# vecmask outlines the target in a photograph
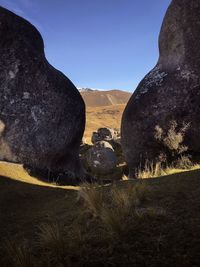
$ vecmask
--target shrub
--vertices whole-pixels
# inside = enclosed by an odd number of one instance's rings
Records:
[[[177,122],[173,120],[169,122],[169,127],[167,131],[164,131],[158,124],[155,128],[154,138],[156,139],[163,148],[163,150],[165,153],[165,157],[163,156],[164,154],[162,153],[162,159],[166,158],[165,159],[165,161],[170,162],[175,160],[185,153],[188,149],[188,147],[184,145],[183,144],[185,135],[190,125],[189,123],[183,123],[183,126],[178,126]]]

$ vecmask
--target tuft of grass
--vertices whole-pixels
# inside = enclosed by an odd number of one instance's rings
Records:
[[[189,157],[187,156],[181,156],[177,161],[175,165],[168,166],[164,168],[161,162],[157,162],[155,165],[154,163],[147,160],[143,169],[141,168],[138,169],[135,174],[136,178],[140,179],[155,178],[159,177],[173,174],[183,172],[200,169],[200,165],[199,164],[195,164],[191,162]]]
[[[145,208],[138,208],[136,211],[137,218],[141,221],[139,222],[143,222],[147,220],[151,221],[154,220],[161,218],[165,218],[167,217],[167,213],[166,210],[160,207],[149,207]]]
[[[145,215],[151,218],[166,217],[167,215],[167,213],[165,209],[158,207],[160,208],[156,207],[150,207],[145,210]]]
[[[155,165],[153,162],[150,162],[147,160],[143,169],[141,168],[140,167],[136,173],[136,177],[139,179],[141,179],[152,178],[166,175],[165,169],[162,168],[162,164],[159,162],[158,161]]]
[[[123,212],[129,212],[132,206],[135,206],[137,201],[137,196],[136,198],[135,192],[132,185],[127,186],[124,188],[122,188],[116,185],[113,185],[110,191],[111,199],[111,206],[116,206],[118,210],[123,210]]]
[[[37,236],[38,234],[38,242],[39,248],[43,249],[44,254],[48,255],[48,257],[59,263],[64,264],[66,263],[66,245],[64,233],[64,226],[55,221],[56,222],[50,222],[41,224],[38,228],[39,230]]]
[[[80,190],[78,193],[78,199],[83,199],[86,207],[88,210],[88,211],[92,213],[94,217],[98,217],[101,212],[103,200],[103,195],[102,188],[100,188],[98,184],[93,183],[89,184],[90,183],[85,183],[81,185]]]
[[[37,267],[39,266],[35,258],[32,254],[29,248],[25,243],[25,242],[19,244],[19,243],[13,240],[7,240],[4,244],[3,246],[4,256],[7,262],[9,262],[9,266],[16,267]]]
[[[111,209],[107,207],[103,207],[105,208],[103,209],[100,217],[103,224],[103,226],[109,235],[115,238],[116,237],[121,238],[121,237],[127,228],[127,224],[126,226],[127,220],[127,214],[123,210],[115,208]]]
[[[99,218],[102,224],[102,227],[106,229],[107,233],[113,236],[121,237],[125,231],[129,229],[129,223],[131,226],[132,221],[136,220],[138,216],[136,211],[138,206],[147,198],[148,187],[143,183],[139,182],[134,185],[133,184],[129,184],[123,187],[115,184],[111,187],[107,197],[103,201],[103,191],[102,187],[99,188],[95,185],[89,185],[85,186],[80,190],[79,197],[83,198],[86,210],[89,210],[92,214],[94,216]]]
[[[138,202],[141,204],[145,201],[149,199],[149,195],[150,191],[149,187],[143,182],[138,182],[136,185],[135,183],[134,190],[137,197]]]
[[[119,238],[121,237],[127,228],[128,220],[134,210],[135,207],[138,203],[137,195],[135,194],[136,192],[133,187],[132,185],[127,186],[124,188],[122,188],[116,185],[113,185],[110,190],[110,197],[107,204],[103,206],[102,205],[102,210],[100,216],[101,222],[102,220],[103,225],[112,236],[116,236]]]
[[[125,187],[121,187],[114,185],[111,189],[111,198],[110,205],[104,207],[100,216],[103,223],[109,232],[114,236],[120,238],[132,228],[136,225],[138,221],[141,217],[138,211],[140,207],[149,197],[149,189],[147,185],[143,182],[138,182],[135,184],[129,184]]]
[[[188,170],[186,169],[191,169],[194,165],[191,160],[190,157],[191,156],[181,155],[181,157],[177,159],[175,163],[175,167],[178,169],[183,169]]]

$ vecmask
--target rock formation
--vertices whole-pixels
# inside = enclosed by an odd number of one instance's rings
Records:
[[[89,149],[88,150],[85,155],[85,168],[95,176],[99,176],[103,178],[103,176],[112,174],[116,172],[117,163],[117,159],[113,149],[111,145],[108,142],[104,141],[100,141],[93,146]]]
[[[100,128],[95,132],[92,133],[91,142],[94,144],[100,141],[108,141],[108,142],[112,140],[118,140],[120,135],[119,133],[120,132],[116,130],[111,128],[107,128],[103,127],[105,128]]]
[[[190,126],[184,137],[184,143],[188,148],[191,153],[200,153],[200,104],[200,37],[200,0],[173,0],[167,11],[161,30],[159,41],[160,56],[157,64],[146,76],[140,83],[127,105],[123,114],[121,130],[122,138],[122,145],[126,160],[129,166],[130,172],[130,176],[134,176],[135,170],[139,165],[143,166],[146,160],[156,161],[162,152],[162,148],[155,138],[155,129],[160,127],[166,134],[171,121],[176,121],[178,127],[183,127],[184,124],[189,124]]]
[[[79,92],[68,78],[49,64],[45,57],[43,40],[36,28],[24,19],[5,9],[0,6],[0,108],[0,160],[22,163],[31,167],[42,170],[46,169],[53,172],[71,172],[81,176],[81,169],[78,155],[85,125],[85,106]]]
[[[105,128],[99,128],[95,133],[94,131],[91,138],[91,142],[94,144],[95,144],[101,141],[105,141],[109,143],[112,147],[117,157],[118,164],[125,162],[122,154],[121,141],[120,134],[119,130],[111,128],[107,128],[103,127]]]

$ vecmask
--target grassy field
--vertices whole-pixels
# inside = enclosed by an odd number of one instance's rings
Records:
[[[199,256],[200,246],[200,170],[174,174],[159,178],[147,179],[142,180],[142,184],[134,181],[122,181],[112,185],[93,187],[85,185],[85,187],[60,187],[43,183],[25,173],[21,166],[12,165],[1,163],[0,172],[0,190],[0,235],[1,239],[0,246],[0,266],[28,267],[33,266],[157,266],[200,266],[200,260]]]
[[[86,129],[84,135],[84,137],[87,143],[91,143],[91,138],[92,132],[97,130],[98,128],[103,127],[107,127],[120,129],[121,119],[123,111],[125,107],[125,105],[124,104],[120,104],[118,105],[99,107],[87,107],[86,112]]]

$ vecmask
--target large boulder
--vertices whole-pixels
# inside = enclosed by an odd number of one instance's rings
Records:
[[[101,176],[113,174],[116,170],[117,164],[117,160],[116,156],[112,147],[108,142],[104,141],[100,141],[90,148],[89,149],[86,153],[84,158],[85,162],[85,166],[88,171],[92,173],[96,176]]]
[[[117,159],[118,163],[123,163],[124,161],[123,155],[122,154],[121,141],[120,134],[119,130],[111,128],[107,128],[106,127],[102,128],[99,128],[95,133],[94,131],[91,138],[91,142],[94,144],[95,144],[101,141],[105,141],[109,143],[112,147],[113,148],[118,160]]]
[[[183,142],[191,153],[200,153],[200,116],[200,71],[200,0],[173,0],[168,9],[162,26],[159,41],[160,56],[157,64],[146,76],[140,83],[127,105],[123,114],[121,127],[122,141],[122,145],[126,160],[130,169],[130,176],[134,176],[135,170],[138,166],[144,166],[146,160],[155,161],[162,152],[162,146],[159,145],[158,138],[159,130],[167,137],[168,128],[172,121],[176,122],[177,130],[187,124],[189,127],[185,133]],[[181,136],[177,134],[175,137]]]
[[[79,160],[79,150],[85,126],[85,105],[78,91],[71,81],[59,71],[49,64],[45,57],[43,40],[36,28],[24,19],[5,9],[0,6],[0,112],[0,160],[21,163],[34,168],[43,170],[46,169],[53,172],[73,172],[77,175],[81,175],[82,171]]]

